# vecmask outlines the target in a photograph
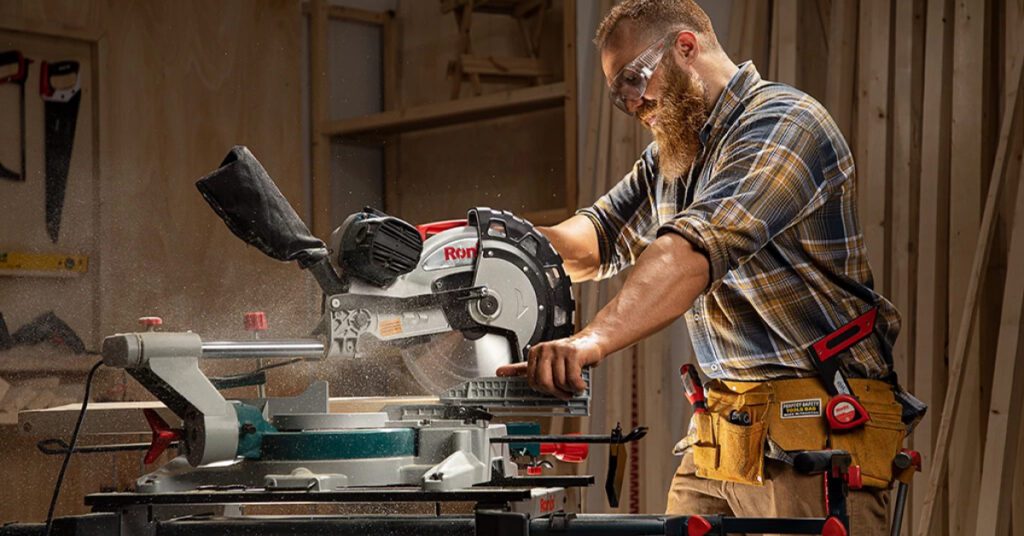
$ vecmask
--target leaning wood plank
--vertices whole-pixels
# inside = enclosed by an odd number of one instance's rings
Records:
[[[888,245],[887,204],[889,200],[889,175],[887,167],[889,137],[888,132],[889,109],[888,104],[889,72],[889,28],[890,16],[888,3],[864,1],[860,4],[857,89],[857,129],[854,147],[857,173],[858,208],[870,265],[874,278],[875,288],[883,294],[888,294]]]
[[[858,16],[858,0],[833,0],[830,18],[828,60],[828,71],[825,104],[842,132],[851,143],[854,139],[854,92],[855,88]]]
[[[1021,350],[1021,327],[1024,310],[1024,279],[1018,275],[1024,272],[1024,191],[1019,181],[1007,262],[1007,274],[1019,274],[1006,278],[1000,319],[991,397],[984,451],[975,534],[1007,534],[1010,528],[1010,508],[1011,488],[1017,462],[1017,433],[1021,424],[1021,406],[1024,378],[1024,366],[1018,366],[1017,356]],[[1019,140],[1019,127],[1015,133]]]
[[[919,261],[917,267],[917,304],[913,318],[916,325],[914,394],[932,405],[932,416],[943,410],[937,403],[944,398],[946,381],[945,364],[947,337],[948,204],[949,200],[948,163],[949,159],[950,67],[951,40],[945,37],[950,34],[951,1],[947,0],[928,0],[926,15],[923,109],[930,112],[922,115],[921,182],[919,209]],[[911,439],[913,447],[922,454],[925,467],[932,466],[932,447],[937,428],[936,419],[930,416],[920,423]],[[923,509],[924,486],[912,487],[911,512],[915,521]],[[943,519],[933,532],[938,535],[945,534]]]
[[[578,160],[579,149],[578,144],[578,84],[577,61],[577,12],[575,0],[563,0],[563,81],[565,98],[563,104],[564,154],[565,162],[563,204],[568,214],[574,213],[577,207],[578,187],[579,183]]]
[[[1013,132],[1017,108],[1021,102],[1014,96],[1015,106],[1006,106],[1002,119],[997,150],[990,177],[988,194],[981,224],[978,244],[974,255],[970,276],[967,280],[967,292],[953,351],[951,356],[949,376],[939,429],[935,444],[935,454],[929,472],[929,479],[922,510],[919,517],[918,536],[927,536],[931,534],[936,498],[948,460],[949,441],[960,396],[967,352],[971,336],[971,327],[975,320],[979,292],[987,269],[998,204],[1005,180],[1005,172],[1011,152],[1008,147]],[[1017,81],[1017,93],[1021,88],[1022,61],[1017,61],[1012,77]],[[972,438],[976,444],[978,438]]]

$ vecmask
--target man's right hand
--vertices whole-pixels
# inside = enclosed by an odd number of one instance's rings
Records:
[[[566,400],[586,389],[586,384],[582,376],[582,369],[599,363],[606,355],[597,337],[580,333],[571,337],[537,344],[531,348],[527,362],[499,367],[496,374],[500,376],[525,376],[533,389]]]

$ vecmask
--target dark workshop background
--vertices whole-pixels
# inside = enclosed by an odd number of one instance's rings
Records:
[[[648,138],[632,121],[610,108],[590,39],[610,0],[491,0],[501,14],[481,8],[460,26],[451,10],[455,0],[138,2],[107,0],[0,0],[0,50],[16,49],[34,59],[26,85],[26,133],[20,135],[17,85],[0,83],[0,163],[17,169],[23,137],[27,161],[26,182],[0,181],[0,252],[87,257],[86,271],[5,269],[0,256],[0,311],[11,333],[51,310],[95,352],[104,335],[137,329],[138,316],[161,315],[166,330],[193,330],[210,337],[245,337],[241,314],[255,309],[268,312],[272,336],[301,336],[314,324],[318,312],[317,291],[309,276],[265,257],[231,235],[197,194],[193,181],[215,167],[233,144],[249,145],[317,235],[324,237],[350,213],[370,204],[415,223],[463,217],[469,207],[483,205],[512,210],[539,224],[555,223],[590,202],[624,175]],[[932,534],[1024,534],[1024,465],[1015,462],[1022,435],[1019,358],[1024,285],[1024,196],[1018,196],[1022,147],[1019,63],[1023,59],[1024,2],[1017,0],[701,0],[734,61],[753,59],[763,76],[802,88],[827,106],[853,146],[857,160],[860,213],[876,284],[904,313],[895,363],[902,382],[932,407],[910,443],[924,454],[925,471],[915,482],[909,528],[916,531],[931,480],[937,497]],[[690,414],[673,372],[693,355],[681,324],[610,360],[596,371],[594,416],[586,422],[551,421],[552,430],[605,430],[617,423],[651,426],[652,433],[634,449],[622,511],[659,512],[677,460],[670,451]],[[0,523],[43,519],[60,460],[35,451],[37,437],[17,426],[17,412],[79,402],[86,372],[97,356],[74,354],[67,346],[46,342],[0,350]],[[78,60],[82,93],[58,242],[47,237],[44,206],[44,104],[38,92],[39,61]],[[305,366],[273,375],[270,393],[294,393],[311,375],[331,379],[333,395],[407,395],[414,389],[397,362]],[[137,454],[76,456],[57,512],[85,512],[81,497],[91,491],[123,489],[145,469]],[[103,371],[93,401],[129,401],[147,398],[123,373]],[[581,315],[586,320],[622,283],[617,280],[577,288]],[[948,424],[947,470],[930,475],[942,421]],[[943,412],[947,386],[959,384],[963,394]],[[585,499],[588,511],[608,510],[596,491]],[[603,475],[603,455],[594,464],[577,469]]]

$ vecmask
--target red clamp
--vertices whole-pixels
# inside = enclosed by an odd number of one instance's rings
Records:
[[[708,520],[701,516],[698,515],[688,516],[686,524],[688,536],[704,536],[712,530],[713,526]]]
[[[580,463],[588,458],[589,452],[589,445],[584,443],[540,443],[540,455],[552,455],[559,461],[570,463]]]
[[[143,412],[152,432],[152,438],[150,446],[145,455],[144,462],[148,464],[154,463],[162,453],[175,442],[180,440],[181,436],[181,430],[172,429],[162,417],[154,410],[150,408],[145,408]]]
[[[468,226],[468,220],[464,219],[460,219],[458,220],[448,220],[423,224],[417,226],[417,231],[418,230],[422,239],[425,240],[431,236],[435,235],[447,230],[454,228]]]
[[[847,536],[848,533],[846,528],[837,517],[829,517],[823,525],[821,535],[824,536]]]

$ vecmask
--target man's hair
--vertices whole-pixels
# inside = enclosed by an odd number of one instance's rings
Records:
[[[599,49],[604,49],[623,21],[631,22],[634,30],[639,32],[638,37],[652,40],[665,35],[674,28],[685,29],[694,32],[703,42],[704,46],[719,47],[710,19],[694,0],[624,0],[612,8],[598,27],[594,41]]]

